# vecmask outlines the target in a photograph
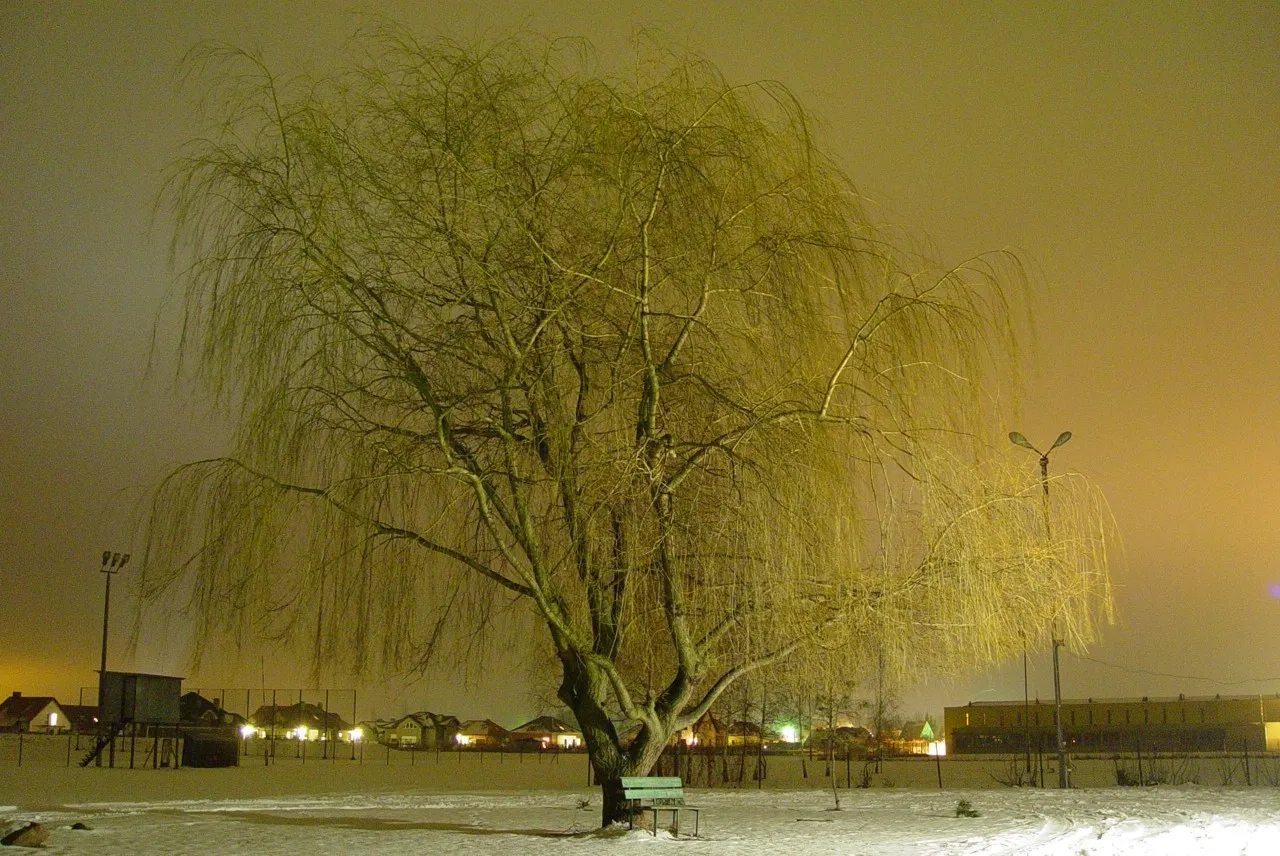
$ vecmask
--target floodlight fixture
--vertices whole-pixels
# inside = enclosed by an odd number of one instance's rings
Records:
[[[1024,435],[1019,432],[1013,431],[1015,432],[1010,432],[1008,436],[1011,442],[1016,445],[1024,447],[1033,451],[1037,451],[1025,437]]]

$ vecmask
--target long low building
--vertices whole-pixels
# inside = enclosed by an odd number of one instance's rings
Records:
[[[1062,707],[1063,738],[1071,752],[1123,752],[1146,751],[1192,752],[1225,751],[1280,752],[1280,694],[1271,696],[1185,696],[1157,698],[1063,700]],[[1055,751],[1054,702],[1037,699],[1029,703],[1021,701],[972,702],[962,707],[945,707],[944,730],[948,753],[1019,753],[1030,750]]]

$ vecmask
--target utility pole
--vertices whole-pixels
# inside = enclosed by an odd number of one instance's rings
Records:
[[[1058,754],[1058,787],[1064,789],[1069,788],[1068,762],[1062,722],[1059,659],[1058,649],[1064,642],[1057,637],[1056,625],[1052,631],[1053,661],[1055,701],[1055,723]],[[1052,539],[1051,528],[1048,467],[1050,453],[1070,440],[1072,436],[1071,431],[1064,431],[1057,438],[1051,447],[1043,452],[1036,448],[1020,432],[1011,432],[1008,436],[1013,444],[1029,449],[1038,454],[1043,495],[1042,501],[1047,541]]]

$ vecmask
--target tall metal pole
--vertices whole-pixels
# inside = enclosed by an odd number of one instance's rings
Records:
[[[1058,754],[1058,787],[1063,790],[1069,787],[1067,756],[1062,723],[1059,657],[1059,649],[1063,642],[1056,637],[1056,625],[1052,631],[1054,686],[1056,742]],[[1048,453],[1042,453],[1040,459],[1041,478],[1043,489],[1043,503],[1047,540],[1052,541],[1049,499],[1048,465],[1049,461]]]
[[[1059,648],[1064,643],[1061,639],[1053,638],[1053,656],[1055,703],[1055,716],[1056,736],[1058,751],[1058,788],[1065,789],[1069,787],[1067,755],[1063,732],[1061,709],[1061,699],[1059,665]]]
[[[106,673],[111,581],[113,575],[123,568],[128,562],[131,554],[122,554],[117,552],[103,551],[100,572],[106,575],[102,640],[100,664],[99,693],[99,705],[102,703],[101,693],[102,677]]]
[[[1055,723],[1058,757],[1058,786],[1064,789],[1069,787],[1068,762],[1062,722],[1059,659],[1058,649],[1064,642],[1057,637],[1055,625],[1052,630],[1055,707]],[[1072,436],[1071,432],[1065,431],[1060,434],[1049,449],[1043,452],[1033,446],[1021,433],[1011,432],[1008,437],[1012,443],[1034,451],[1039,455],[1040,472],[1043,492],[1042,501],[1047,541],[1052,539],[1051,528],[1048,469],[1050,452],[1069,441]]]
[[[1030,749],[1029,697],[1028,678],[1028,659],[1026,641],[1024,636],[1023,666],[1024,674],[1024,709],[1023,714],[1026,773],[1030,776],[1032,771]]]
[[[111,582],[114,571],[107,571],[105,568],[103,571],[106,575],[106,581],[104,605],[104,612],[102,634],[100,669],[100,683],[106,671],[106,665],[108,634],[110,600]]]

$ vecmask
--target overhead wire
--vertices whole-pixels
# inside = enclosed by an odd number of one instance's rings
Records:
[[[1178,674],[1140,668],[1129,667],[1087,656],[1072,653],[1077,660],[1092,662],[1100,665],[1130,673],[1183,680],[1200,681],[1226,686],[1236,686],[1253,683],[1280,683],[1280,677],[1254,678],[1249,678],[1238,680],[1225,680],[1200,676]]]

